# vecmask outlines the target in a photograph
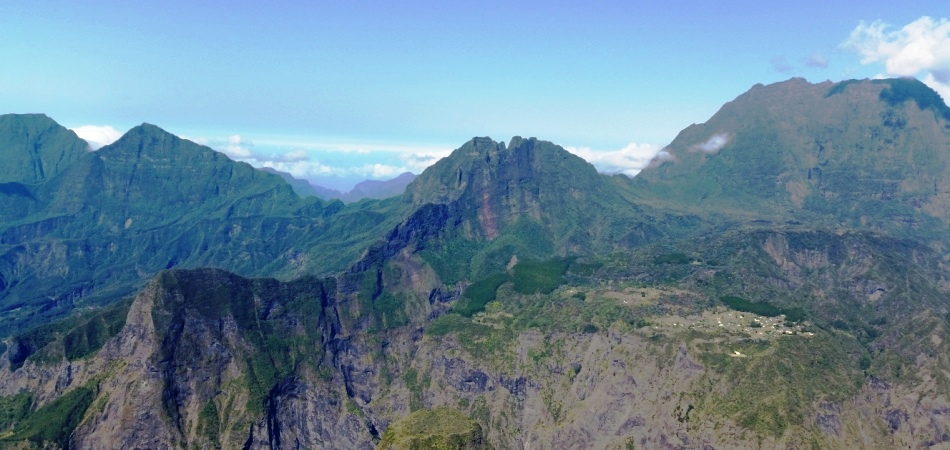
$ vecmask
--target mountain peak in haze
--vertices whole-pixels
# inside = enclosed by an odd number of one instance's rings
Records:
[[[286,181],[300,197],[314,196],[324,200],[339,199],[345,203],[357,202],[363,199],[384,199],[398,196],[404,193],[407,185],[417,177],[410,172],[403,173],[393,179],[383,180],[365,180],[358,183],[349,191],[343,192],[316,184],[304,179],[300,179],[287,172],[280,171],[269,167],[261,167],[262,171],[278,175]]]
[[[396,177],[388,180],[365,180],[355,185],[349,192],[342,194],[339,198],[347,203],[361,200],[366,198],[373,199],[383,199],[397,196],[403,194],[408,186],[417,176],[410,172],[404,172]]]

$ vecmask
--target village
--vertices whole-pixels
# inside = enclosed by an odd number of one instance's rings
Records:
[[[693,330],[714,333],[724,332],[744,339],[769,340],[784,336],[800,335],[806,337],[814,336],[809,322],[787,323],[785,315],[770,317],[747,312],[737,311],[724,306],[718,306],[711,308],[700,306],[701,295],[690,291],[668,287],[627,287],[616,290],[595,291],[591,296],[610,299],[629,307],[647,310],[653,309],[648,315],[649,326],[644,328],[653,332],[667,334],[672,332]],[[567,288],[561,294],[566,298],[579,292],[578,288]]]
[[[756,339],[770,339],[791,335],[814,336],[814,332],[808,331],[807,323],[788,324],[784,315],[768,317],[745,312],[735,311],[721,306],[703,312],[701,315],[690,315],[684,316],[672,315],[650,318],[650,329],[659,332],[668,332],[680,330],[699,330],[709,332],[723,331],[732,334],[737,334]]]

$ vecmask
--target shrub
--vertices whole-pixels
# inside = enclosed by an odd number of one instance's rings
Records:
[[[555,290],[563,281],[563,277],[567,270],[570,264],[570,260],[553,260],[545,262],[521,262],[516,265],[513,270],[513,287],[515,291],[524,294],[532,294],[537,293],[548,294]]]
[[[720,300],[733,310],[752,313],[768,317],[774,317],[782,314],[784,312],[779,308],[766,302],[751,302],[743,298],[734,296],[725,296],[720,298]]]
[[[495,274],[474,283],[465,290],[464,296],[464,300],[457,303],[453,309],[456,312],[464,316],[469,317],[484,310],[486,304],[496,299],[497,289],[506,282],[510,281],[509,275],[503,274]]]

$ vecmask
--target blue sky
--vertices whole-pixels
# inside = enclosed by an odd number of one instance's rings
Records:
[[[722,105],[758,83],[767,84],[799,75],[813,82],[894,75],[915,76],[938,88],[950,87],[950,28],[946,1],[886,2],[641,1],[637,2],[456,2],[434,1],[382,2],[140,2],[118,1],[59,2],[7,0],[0,4],[0,112],[44,112],[64,125],[106,141],[140,123],[149,122],[253,164],[274,166],[331,187],[345,188],[364,178],[389,178],[406,169],[417,172],[475,135],[507,141],[512,135],[535,136],[567,147],[606,171],[632,173],[687,125],[705,121]]]

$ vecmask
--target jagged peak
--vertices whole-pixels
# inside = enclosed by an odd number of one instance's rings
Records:
[[[30,113],[20,114],[14,113],[0,115],[0,129],[4,129],[13,127],[27,130],[31,134],[39,134],[51,130],[57,132],[70,133],[78,139],[74,132],[66,128],[45,114],[39,113]]]
[[[555,178],[575,178],[580,174],[585,177],[599,177],[594,167],[581,158],[550,142],[531,137],[527,139],[514,135],[507,146],[502,142],[497,142],[488,137],[475,137],[464,144],[447,157],[430,166],[411,183],[406,190],[408,197],[414,204],[435,203],[446,203],[456,200],[469,188],[483,188],[494,183],[516,180],[520,185],[530,181],[540,183],[546,179],[552,183]]]

